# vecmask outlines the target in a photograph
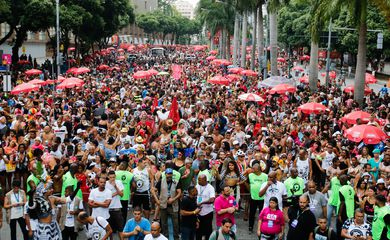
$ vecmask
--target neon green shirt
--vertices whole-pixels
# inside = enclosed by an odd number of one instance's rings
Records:
[[[328,203],[329,205],[334,206],[339,206],[339,200],[340,202],[339,195],[339,189],[341,188],[341,184],[338,178],[337,177],[333,177],[330,182],[332,193],[329,198]]]
[[[124,187],[123,191],[123,195],[120,199],[124,201],[129,200],[130,198],[131,191],[130,190],[130,184],[132,180],[134,174],[128,171],[120,170],[118,170],[115,172],[116,176],[116,180],[121,180]]]
[[[345,203],[346,211],[348,219],[349,218],[353,218],[354,214],[355,201],[354,200],[355,192],[353,188],[349,185],[343,185],[339,190],[339,192],[343,195]],[[338,209],[340,206],[340,200],[339,202]]]
[[[32,174],[27,178],[27,190],[26,194],[27,193],[31,190],[31,188],[29,184],[30,181],[33,181],[37,187],[38,183],[39,185],[40,180],[36,177],[34,176],[36,175]]]
[[[173,169],[173,173],[172,175],[174,176],[171,178],[177,182],[179,182],[181,177],[181,174],[177,171]],[[162,179],[165,179],[166,176],[164,171],[162,174]]]
[[[268,181],[268,176],[265,174],[264,173],[260,173],[260,175],[258,175],[254,173],[250,173],[249,176],[249,181],[251,197],[254,200],[263,200],[264,198],[264,194],[261,198],[259,195],[260,190],[261,186],[263,183]]]
[[[73,185],[72,186],[74,191],[77,187],[77,182],[78,182],[76,178],[72,176],[70,172],[66,172],[68,173],[64,174],[62,178],[63,180],[61,195],[61,197],[64,197],[65,195],[65,191],[66,187]],[[78,190],[77,194],[75,195],[81,199],[83,199],[82,191],[80,190]]]
[[[284,184],[285,184],[287,192],[287,197],[292,197],[290,196],[294,195],[298,196],[303,194],[304,186],[305,188],[304,181],[301,177],[298,177],[298,175],[295,179],[291,177],[285,180]],[[291,201],[291,199],[288,199],[288,201]]]
[[[388,214],[390,214],[390,208],[389,206],[385,206],[381,207],[375,206],[374,209],[374,217],[372,225],[372,234],[373,240],[379,240],[381,239],[381,235],[386,225],[384,221],[384,217]],[[387,226],[387,239],[390,239],[390,226]]]

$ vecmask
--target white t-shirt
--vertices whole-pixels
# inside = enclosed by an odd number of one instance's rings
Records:
[[[60,137],[61,138],[61,142],[63,142],[65,138],[66,135],[68,134],[66,126],[61,126],[59,127],[55,126],[54,128],[53,126],[54,133],[56,137]]]
[[[70,227],[74,227],[74,215],[69,214],[69,211],[73,211],[74,209],[74,198],[72,201],[69,195],[66,199],[67,211],[65,223],[65,226]],[[82,210],[83,208],[83,204],[81,200],[79,202],[79,209]]]
[[[105,236],[106,232],[105,228],[107,227],[108,223],[104,218],[99,216],[95,218],[93,223],[92,224],[88,224],[88,238],[90,238],[94,240],[100,240]]]
[[[98,190],[100,189],[96,188],[91,191],[88,199],[97,202],[103,202],[108,199],[112,199],[112,193],[110,190],[106,189],[104,191],[100,191]],[[98,207],[92,209],[92,217],[97,217],[99,216],[105,218],[103,219],[107,219],[110,217],[109,212],[109,208]]]
[[[197,192],[198,190],[197,203],[208,201],[209,199],[214,197],[215,199],[215,190],[213,186],[209,184],[205,185],[207,186],[202,186],[198,184],[196,186]],[[204,216],[214,211],[214,204],[212,203],[210,204],[202,204],[201,206],[201,210],[199,214],[199,215]]]
[[[12,207],[10,210],[10,219],[17,219],[23,217],[23,206],[19,206],[17,207]],[[11,204],[15,204],[23,202],[22,201],[22,196],[20,191],[17,192],[19,193],[16,193],[12,192],[10,196]]]
[[[38,223],[38,219],[34,219],[30,218],[30,226],[32,231],[35,231],[37,228],[39,221]],[[27,215],[28,213],[29,206],[28,205],[28,201],[24,206],[24,215]],[[28,231],[28,227],[26,224],[26,228]]]
[[[269,200],[271,197],[275,197],[278,199],[278,203],[279,209],[283,209],[282,196],[287,194],[286,188],[284,184],[278,181],[277,181],[275,185],[273,182],[273,184],[269,186],[264,196],[264,208],[269,206]],[[264,182],[261,186],[260,190],[267,186],[267,182]]]
[[[110,202],[109,209],[123,208],[122,207],[120,200],[120,195],[116,195],[115,197],[112,197],[111,204]],[[116,188],[107,181],[106,184],[106,189],[110,190],[112,193],[113,195],[116,191],[117,192]],[[115,180],[115,182],[117,186],[120,191],[123,191],[124,187],[122,182],[119,180]]]
[[[164,236],[165,235],[160,234],[160,236],[156,238],[153,237],[152,234],[147,234],[144,239],[145,240],[167,240],[169,239]]]

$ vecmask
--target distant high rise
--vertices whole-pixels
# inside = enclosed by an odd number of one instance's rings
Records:
[[[158,0],[130,0],[130,1],[134,7],[135,12],[136,14],[148,12],[151,12],[157,9],[158,7]]]
[[[195,12],[195,9],[193,5],[189,2],[184,0],[179,0],[175,2],[174,5],[179,13],[183,16],[189,18],[189,19],[193,19],[195,15],[194,10]]]

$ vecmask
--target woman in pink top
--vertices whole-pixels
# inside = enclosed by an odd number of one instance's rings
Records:
[[[261,240],[281,240],[283,237],[284,225],[285,223],[283,213],[278,207],[278,199],[275,197],[271,197],[269,201],[269,207],[264,208],[259,215],[258,228],[257,234]]]

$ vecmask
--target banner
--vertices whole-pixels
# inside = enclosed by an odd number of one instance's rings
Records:
[[[172,66],[172,76],[175,80],[179,80],[181,78],[182,70],[182,66],[180,65],[175,65],[177,64],[173,65]]]

